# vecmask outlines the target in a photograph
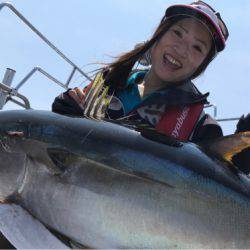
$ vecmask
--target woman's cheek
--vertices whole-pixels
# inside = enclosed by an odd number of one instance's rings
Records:
[[[192,65],[192,66],[195,70],[199,68],[200,64],[201,65],[205,58],[200,56],[193,56],[193,60],[190,61],[190,65]]]

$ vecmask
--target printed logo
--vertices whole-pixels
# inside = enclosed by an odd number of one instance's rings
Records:
[[[187,117],[190,110],[190,108],[188,107],[184,107],[182,111],[180,116],[177,118],[177,122],[174,129],[171,134],[174,138],[178,138],[179,137],[179,133]]]

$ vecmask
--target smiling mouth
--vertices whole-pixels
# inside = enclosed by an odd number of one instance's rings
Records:
[[[165,64],[176,70],[182,68],[182,63],[180,62],[175,58],[169,54],[168,53],[164,53],[163,58],[163,60],[164,64]]]

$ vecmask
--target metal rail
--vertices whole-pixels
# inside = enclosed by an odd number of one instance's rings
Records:
[[[60,86],[66,89],[68,88],[68,86],[62,83],[55,78],[47,72],[40,67],[38,66],[34,68],[23,78],[23,79],[15,88],[17,91],[22,85],[23,87],[24,83],[28,81],[28,80],[34,73],[39,72],[44,75],[51,80]]]
[[[206,107],[204,108],[208,108],[212,107],[214,111],[214,118],[218,117],[217,116],[217,106],[214,104],[209,104],[204,106]]]
[[[67,57],[54,45],[39,31],[17,10],[10,2],[5,2],[0,4],[0,11],[1,11],[3,7],[7,7],[17,15],[30,29],[34,32],[51,48],[62,58],[73,67],[73,69],[66,83],[65,85],[64,83],[64,88],[68,88],[68,86],[75,72],[77,71],[82,74],[85,78],[91,81],[93,80],[87,75],[87,74],[83,72],[81,68],[80,68],[75,64]]]
[[[6,92],[7,95],[8,93],[8,99],[9,99],[19,105],[26,108],[27,109],[31,109],[30,104],[27,98],[19,93],[14,89],[2,83],[0,83],[0,88],[5,92]],[[17,97],[23,101],[23,104],[16,100],[12,98],[12,96],[16,96]]]
[[[236,117],[238,118],[229,118],[221,119],[217,119],[218,122],[223,122],[232,121],[236,121],[240,120],[240,117]]]
[[[11,85],[16,72],[15,70],[8,68],[7,68],[5,72],[4,77],[2,81],[3,84],[10,87]],[[7,101],[8,95],[5,91],[0,88],[0,111],[3,108]]]
[[[206,107],[204,108],[208,108],[212,107],[214,111],[214,115],[213,115],[217,122],[225,122],[232,121],[236,121],[240,120],[240,117],[234,118],[228,118],[220,119],[216,119],[217,117],[217,106],[214,104],[209,104],[204,106]]]

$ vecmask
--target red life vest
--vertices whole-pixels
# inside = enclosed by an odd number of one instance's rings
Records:
[[[203,110],[204,106],[204,105],[199,103],[197,104],[193,104],[180,107],[176,107],[170,108],[165,112],[156,126],[156,130],[159,132],[177,139],[185,141],[189,139]]]

